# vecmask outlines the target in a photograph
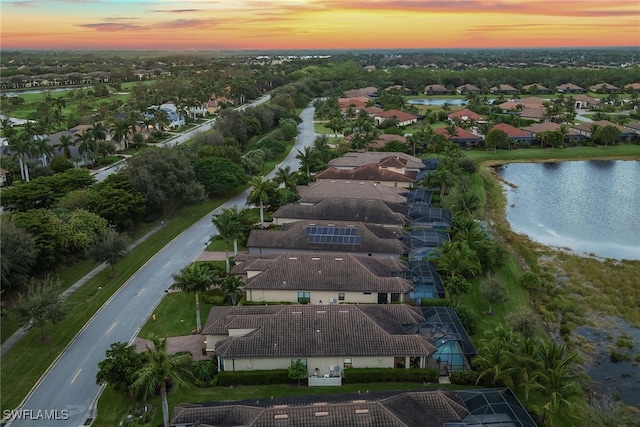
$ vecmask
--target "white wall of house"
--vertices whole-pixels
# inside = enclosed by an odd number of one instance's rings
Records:
[[[210,352],[214,350],[217,343],[222,340],[229,337],[227,336],[229,335],[205,335],[206,345],[206,351]]]
[[[338,303],[360,303],[377,304],[378,292],[370,292],[367,294],[361,291],[357,292],[353,291],[346,291],[342,292],[334,291],[303,291],[309,292],[310,298],[310,304],[328,304],[333,302]],[[278,290],[256,289],[246,289],[246,293],[247,301],[256,302],[287,302],[298,303],[298,294],[299,290]],[[344,300],[340,300],[340,293],[344,293]]]
[[[335,367],[338,366],[341,373],[350,362],[352,368],[394,368],[394,356],[373,356],[365,357],[333,356],[331,357],[319,357],[307,358],[307,365],[308,375],[312,375],[317,372],[320,377],[331,372],[332,367],[336,373]],[[292,360],[299,359],[297,358],[244,358],[232,359],[228,358],[224,360],[224,367],[225,371],[239,371],[260,370],[287,369],[291,366]],[[407,359],[405,364],[408,368],[408,357]]]

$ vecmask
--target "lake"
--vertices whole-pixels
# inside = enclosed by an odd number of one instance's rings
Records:
[[[531,240],[550,246],[566,248],[581,255],[593,255],[604,258],[640,260],[640,161],[612,161],[590,160],[583,161],[536,163],[513,163],[497,167],[496,171],[503,179],[517,186],[517,189],[504,185],[507,201],[507,219],[514,232],[528,235]]]

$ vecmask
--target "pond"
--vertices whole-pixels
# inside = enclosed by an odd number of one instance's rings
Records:
[[[446,104],[450,106],[463,106],[467,105],[467,101],[463,99],[440,99],[431,98],[427,99],[413,99],[408,101],[409,104],[415,105],[438,106],[442,106]]]
[[[500,177],[514,186],[505,185],[507,204],[507,220],[514,231],[528,236],[531,240],[550,246],[566,248],[581,255],[593,255],[604,258],[640,260],[640,161],[611,161],[591,160],[585,161],[535,163],[513,163],[497,167],[496,170]]]

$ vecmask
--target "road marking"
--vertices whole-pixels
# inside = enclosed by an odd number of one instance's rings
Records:
[[[139,296],[141,295],[145,292],[143,291],[147,288],[143,288],[140,292],[135,295]]]
[[[117,323],[118,322],[114,322],[110,327],[107,332],[108,335],[113,329]]]
[[[194,239],[190,240],[187,244],[187,245],[191,245],[193,243]]]
[[[171,261],[168,261],[163,267],[163,268],[167,268],[169,265]]]
[[[82,368],[80,368],[76,374],[70,382],[72,384],[74,383],[80,374],[82,370]]]

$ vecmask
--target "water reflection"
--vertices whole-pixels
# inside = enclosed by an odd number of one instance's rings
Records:
[[[533,240],[547,245],[567,248],[578,253],[594,254],[601,257],[640,260],[640,185],[640,161],[578,161],[576,162],[516,163],[496,168],[497,173],[508,182],[515,184],[517,188],[505,186],[507,201],[507,218],[511,226],[516,232],[526,234]]]

